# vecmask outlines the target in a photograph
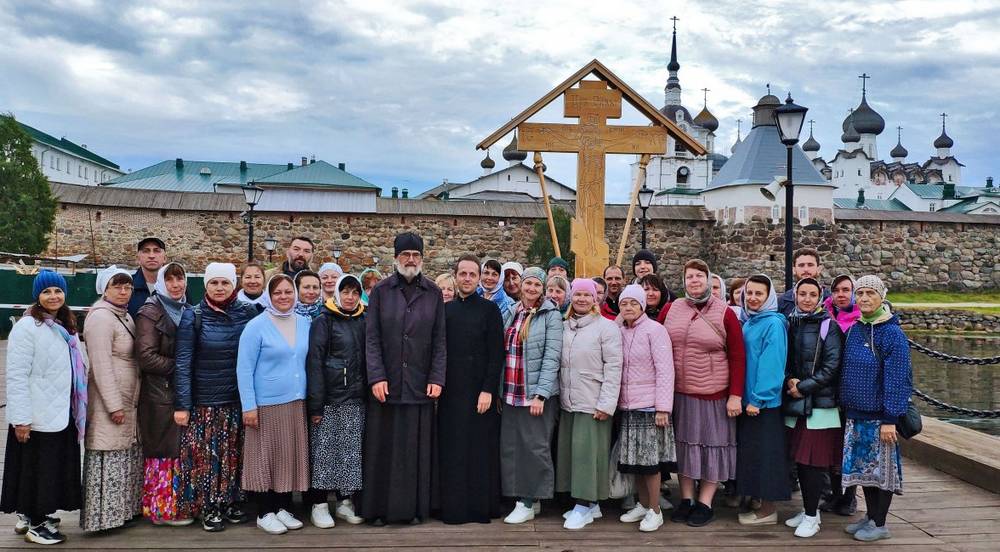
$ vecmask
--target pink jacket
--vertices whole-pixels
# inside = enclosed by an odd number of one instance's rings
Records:
[[[619,315],[618,319],[622,336],[623,365],[622,370],[622,380],[618,404],[619,408],[625,410],[634,410],[655,407],[655,411],[672,412],[674,389],[674,366],[671,340],[664,326],[644,316],[640,317],[632,327],[625,326]]]

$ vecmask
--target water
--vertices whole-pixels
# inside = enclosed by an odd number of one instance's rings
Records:
[[[911,348],[914,386],[935,398],[956,406],[985,410],[1000,410],[1000,365],[990,365],[980,366],[948,363],[931,358]],[[932,349],[955,355],[971,357],[990,357],[1000,355],[1000,337],[967,337],[914,334],[910,336],[915,341]],[[1000,419],[965,418],[937,409],[914,397],[914,403],[922,414],[1000,437]]]

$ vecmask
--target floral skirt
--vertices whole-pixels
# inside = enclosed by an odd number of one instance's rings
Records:
[[[146,458],[144,469],[144,483],[142,501],[143,516],[155,521],[168,521],[180,519],[178,513],[181,509],[178,504],[182,488],[181,463],[179,458]]]
[[[105,451],[97,450],[86,450],[84,455],[83,494],[83,506],[80,513],[80,523],[81,529],[88,532],[105,530],[119,527],[141,512],[143,480],[141,447],[135,443],[130,449]]]
[[[192,518],[205,512],[222,512],[230,505],[242,501],[244,497],[240,488],[241,476],[241,454],[243,437],[242,414],[238,406],[221,406],[217,407],[194,407],[188,426],[182,431],[180,449],[181,493],[177,515],[180,519]]]
[[[655,425],[655,413],[635,410],[624,410],[621,416],[621,425],[619,437],[619,447],[618,470],[622,473],[649,475],[661,473],[661,467],[676,461],[676,449],[672,424],[661,428]]]
[[[882,442],[880,438],[881,421],[877,420],[864,420],[848,419],[845,427],[842,472],[842,485],[845,489],[850,486],[874,487],[897,494],[902,494],[902,468],[899,448],[897,444]]]

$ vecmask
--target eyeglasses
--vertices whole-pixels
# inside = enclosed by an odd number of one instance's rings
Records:
[[[419,252],[403,252],[398,255],[399,258],[408,259],[412,259],[419,260],[423,255]]]
[[[131,284],[119,284],[117,285],[110,285],[109,288],[116,291],[131,291],[135,287]]]

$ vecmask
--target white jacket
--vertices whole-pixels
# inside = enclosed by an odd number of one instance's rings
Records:
[[[29,315],[25,315],[15,324],[8,338],[6,375],[7,395],[6,417],[9,424],[14,425],[31,424],[31,431],[50,432],[59,432],[67,427],[70,417],[70,398],[72,379],[70,348],[57,329],[39,323]]]

